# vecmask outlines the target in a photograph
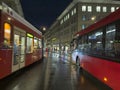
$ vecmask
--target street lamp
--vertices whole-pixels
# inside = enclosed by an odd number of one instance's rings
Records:
[[[46,26],[42,26],[41,25],[40,30],[43,34],[46,32],[47,28]]]
[[[46,27],[43,27],[43,31],[46,31]]]

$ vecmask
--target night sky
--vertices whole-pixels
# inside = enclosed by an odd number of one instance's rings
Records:
[[[39,28],[42,26],[50,27],[52,24],[56,19],[64,10],[72,1],[73,0],[21,0],[21,4],[23,9],[24,15],[26,20],[28,21],[36,27]]]

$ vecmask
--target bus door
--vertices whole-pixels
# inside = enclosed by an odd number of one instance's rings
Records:
[[[13,59],[12,72],[16,71],[21,68],[25,66],[25,35],[26,35],[24,31],[20,30],[19,28],[15,28],[14,31],[14,39],[13,52]]]

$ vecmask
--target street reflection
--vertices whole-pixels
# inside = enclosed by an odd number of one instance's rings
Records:
[[[99,87],[95,85],[97,84],[93,82],[83,74],[82,70],[78,70],[78,69],[75,64],[72,64],[70,58],[70,57],[68,54],[67,56],[61,55],[57,53],[48,53],[48,56],[45,57],[43,61],[43,63],[33,65],[33,67],[32,67],[27,70],[26,70],[20,74],[17,75],[11,78],[3,80],[0,83],[0,89],[3,90],[107,90],[105,89],[98,89]]]
[[[52,72],[50,73],[55,73],[51,75],[53,76],[49,76],[51,77],[49,82],[52,82],[47,84],[50,84],[48,85],[49,87],[45,90],[57,90],[55,89],[60,90],[100,90],[96,88],[98,87],[94,85],[96,84],[92,82],[91,81],[88,77],[87,79],[82,72],[83,71],[78,70],[78,69],[75,64],[72,64],[70,59],[71,59],[69,55],[66,56],[62,54],[60,55],[57,53],[51,53],[50,57],[51,56],[52,56],[50,60],[51,60],[51,69],[55,68],[53,69],[55,70],[48,70]]]

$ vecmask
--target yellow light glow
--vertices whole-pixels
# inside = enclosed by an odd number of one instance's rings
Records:
[[[28,33],[27,36],[32,38],[34,36]]]
[[[93,21],[97,18],[94,16],[90,19]]]
[[[11,19],[9,16],[8,18],[9,22]]]
[[[53,38],[52,41],[56,40],[56,38]]]
[[[4,29],[6,30],[10,30],[11,28],[10,24],[6,23],[4,25]]]
[[[104,76],[104,81],[107,82],[109,80],[105,77]]]
[[[47,30],[46,29],[46,27],[43,27],[43,31]]]
[[[11,31],[11,25],[8,23],[4,23],[4,38],[5,40],[4,41],[8,43],[9,45],[10,43]]]

